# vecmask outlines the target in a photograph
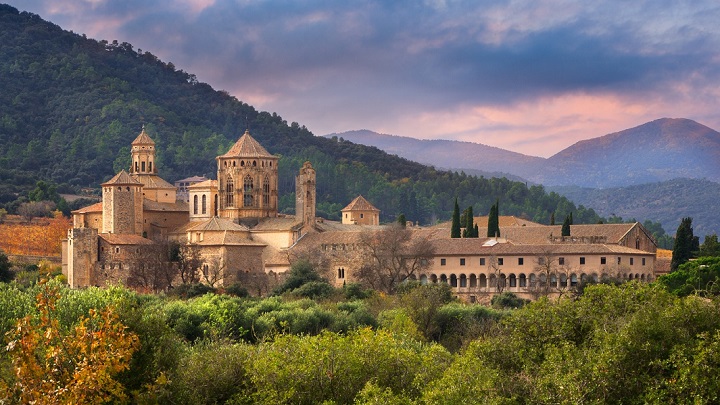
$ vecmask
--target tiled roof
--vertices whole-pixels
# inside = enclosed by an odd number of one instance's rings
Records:
[[[203,234],[203,240],[195,243],[202,246],[216,246],[220,245],[225,246],[245,246],[264,247],[268,245],[261,242],[254,241],[244,236],[244,233],[229,231],[221,231],[219,232],[211,232]]]
[[[138,235],[130,234],[120,234],[106,233],[102,233],[98,235],[110,244],[115,245],[151,245],[155,243],[147,238],[144,238]]]
[[[199,222],[194,222],[192,226],[187,229],[189,231],[235,231],[248,233],[249,229],[247,227],[237,224],[232,221],[225,218],[214,217],[205,221]]]
[[[575,254],[622,254],[653,255],[653,253],[617,245],[599,244],[560,243],[552,244],[516,244],[508,242],[504,243],[498,243],[492,246],[484,245],[488,238],[479,238],[477,239],[453,239],[433,240],[432,242],[436,252],[436,256],[448,255],[542,255],[550,252],[555,255],[562,254],[572,255]]]
[[[142,184],[134,178],[124,170],[122,170],[108,181],[102,184],[102,186],[113,185],[138,185]]]
[[[381,211],[375,207],[363,197],[360,195],[354,199],[350,204],[341,210],[341,212],[350,211]]]
[[[269,246],[263,250],[263,259],[266,266],[289,266],[290,264],[289,258],[287,250],[283,250],[277,249],[271,246]]]
[[[147,145],[155,145],[155,142],[149,137],[145,131],[144,126],[143,127],[141,131],[141,132],[131,144],[132,145],[146,144]]]
[[[276,158],[272,155],[253,138],[247,130],[230,149],[228,152],[220,157],[249,157]]]
[[[509,227],[534,226],[545,226],[545,225],[534,222],[513,216],[500,216],[498,217],[500,229],[502,234],[502,228]],[[473,218],[474,224],[477,224],[479,228],[487,228],[488,216],[477,216]],[[435,227],[451,228],[451,223],[452,222],[448,221],[435,225]]]
[[[188,185],[188,189],[198,189],[210,187],[211,188],[216,188],[218,187],[217,182],[217,180],[206,180],[201,182],[193,184],[189,186]]]
[[[553,226],[514,226],[501,228],[500,232],[500,236],[512,242],[520,244],[545,244],[552,243],[551,238],[559,238],[562,233],[562,225],[555,225]],[[598,238],[602,239],[599,243],[617,244],[636,224],[634,223],[624,224],[602,224],[580,225],[571,225],[571,238],[578,240],[584,239],[589,241],[592,238]],[[479,235],[487,235],[487,228],[483,227],[479,228]]]
[[[98,202],[98,203],[93,204],[79,209],[71,212],[74,214],[75,213],[81,214],[79,213],[93,213],[102,212],[102,202]]]
[[[179,212],[189,212],[188,204],[182,201],[177,201],[173,203],[165,203],[153,201],[154,200],[144,199],[143,202],[143,209],[147,211],[156,211]]]
[[[302,222],[298,220],[293,216],[286,217],[279,217],[261,218],[256,225],[255,225],[250,228],[254,231],[287,231],[302,225]]]
[[[132,175],[132,177],[145,185],[145,189],[176,189],[178,188],[163,179],[157,175],[153,174],[138,174],[136,173]]]

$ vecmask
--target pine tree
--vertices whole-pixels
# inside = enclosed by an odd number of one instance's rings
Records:
[[[407,222],[405,215],[401,213],[398,217],[397,220],[398,224],[405,229]]]
[[[571,216],[566,216],[561,229],[561,235],[564,237],[569,237],[570,235]]]
[[[682,264],[688,261],[693,255],[693,249],[696,243],[696,239],[693,234],[692,222],[692,218],[686,217],[681,220],[681,222],[676,232],[673,250],[671,266],[671,271],[675,271]]]
[[[452,218],[451,234],[451,238],[461,238],[460,219],[460,215],[458,202],[456,196]]]

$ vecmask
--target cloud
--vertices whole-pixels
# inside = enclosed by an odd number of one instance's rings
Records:
[[[720,74],[720,27],[720,5],[710,0],[679,2],[668,0],[581,2],[570,0],[503,0],[479,2],[469,0],[334,2],[319,1],[153,0],[27,0],[15,6],[37,13],[63,27],[99,39],[125,41],[154,54],[219,89],[224,89],[258,108],[277,112],[289,121],[299,121],[318,134],[365,128],[402,135],[482,141],[497,146],[548,155],[578,140],[633,126],[665,115],[701,119],[712,125],[720,125],[716,104]]]

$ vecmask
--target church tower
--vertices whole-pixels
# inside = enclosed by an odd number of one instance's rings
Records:
[[[311,225],[315,223],[316,209],[316,173],[309,161],[305,161],[296,178],[296,219],[301,220],[304,225]]]
[[[158,171],[155,156],[155,143],[146,132],[143,125],[141,132],[131,144],[131,160],[130,175],[136,180],[140,182],[144,185],[143,192],[143,196],[150,200],[163,203],[175,203],[177,194],[177,188],[157,175]]]
[[[102,233],[127,234],[133,234],[142,236],[143,230],[143,184],[133,178],[123,170],[107,182],[102,184]]]
[[[217,179],[218,183],[219,216],[237,221],[242,218],[276,217],[278,206],[278,162],[279,158],[270,154],[246,131],[227,153],[217,157],[218,171]]]

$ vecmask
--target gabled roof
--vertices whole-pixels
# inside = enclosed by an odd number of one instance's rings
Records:
[[[155,243],[151,240],[138,235],[130,234],[120,234],[106,233],[102,233],[98,236],[111,245],[151,245]]]
[[[266,158],[277,158],[272,155],[251,136],[248,130],[246,131],[225,155],[218,156],[222,158],[236,157],[249,158],[259,157]]]
[[[341,210],[341,212],[350,211],[381,211],[375,207],[363,197],[360,195],[354,199],[350,204]]]
[[[123,170],[122,170],[107,182],[101,184],[101,186],[114,185],[142,185],[144,184],[136,180],[129,174]]]
[[[205,221],[198,222],[193,226],[187,229],[190,231],[233,231],[248,232],[249,230],[247,227],[237,224],[232,221],[225,218],[213,217]]]
[[[77,213],[77,214],[88,213],[95,213],[99,212],[101,213],[103,209],[103,205],[102,201],[97,203],[93,204],[79,209],[71,212],[74,214]]]
[[[140,174],[136,173],[131,176],[145,186],[145,189],[178,189],[176,187],[155,174]]]
[[[144,126],[143,127],[141,131],[141,132],[135,139],[131,144],[132,145],[155,145],[155,143],[148,135],[145,131]]]

